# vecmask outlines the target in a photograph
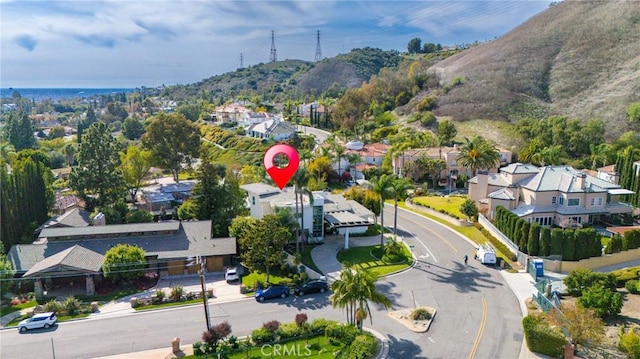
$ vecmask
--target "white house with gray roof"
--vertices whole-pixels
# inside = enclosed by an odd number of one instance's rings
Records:
[[[251,124],[247,129],[246,134],[250,137],[279,141],[290,139],[296,132],[295,126],[278,118],[263,121],[263,122]]]
[[[312,204],[308,195],[303,196],[304,218],[303,229],[309,233],[308,239],[310,243],[322,242],[324,236],[325,225],[334,232],[348,237],[348,233],[364,233],[374,222],[374,214],[365,207],[353,200],[346,200],[341,194],[333,194],[322,191],[313,191],[312,196]],[[247,205],[250,211],[250,215],[255,218],[260,218],[268,214],[275,214],[277,208],[288,208],[292,213],[296,214],[296,203],[294,187],[286,187],[281,190],[276,187],[262,183],[254,183],[240,186],[248,193],[247,200]],[[298,201],[299,209],[301,205]]]
[[[490,218],[494,216],[496,206],[501,205],[521,217],[545,226],[554,225],[564,227],[590,224],[602,220],[607,221],[622,214],[632,214],[633,207],[621,201],[621,196],[635,193],[605,180],[592,176],[568,166],[553,166],[537,167],[529,164],[515,163],[500,169],[499,173],[480,172],[477,176],[469,180],[469,197],[489,210]]]

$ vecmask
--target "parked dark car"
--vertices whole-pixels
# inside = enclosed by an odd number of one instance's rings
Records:
[[[301,296],[310,293],[314,293],[318,292],[323,293],[329,290],[329,284],[324,280],[311,280],[300,286],[295,289],[295,294]]]
[[[262,302],[267,299],[271,299],[280,297],[281,298],[286,298],[289,294],[289,287],[280,285],[273,285],[265,289],[260,289],[256,291],[255,295],[255,299],[260,302]]]

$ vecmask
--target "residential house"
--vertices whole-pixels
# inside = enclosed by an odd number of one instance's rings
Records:
[[[173,212],[173,203],[176,202],[181,203],[190,197],[192,188],[195,184],[195,181],[182,181],[178,183],[162,184],[141,188],[139,192],[138,199],[139,207],[152,213],[155,215],[159,215],[163,212],[167,215],[171,215]]]
[[[563,227],[578,226],[600,222],[610,223],[615,222],[619,216],[631,214],[633,209],[630,205],[621,202],[621,196],[635,193],[615,184],[577,170],[569,166],[552,166],[540,167],[519,163],[515,163],[500,169],[500,173],[479,172],[477,176],[469,180],[469,197],[486,209],[492,219],[495,214],[495,209],[499,204],[521,217],[545,226],[555,225]]]
[[[296,201],[301,214],[304,206],[304,218],[303,229],[308,235],[308,242],[317,243],[323,240],[325,233],[325,225],[335,233],[348,235],[347,232],[354,233],[361,233],[366,232],[367,228],[374,224],[373,213],[355,201],[347,200],[342,196],[321,191],[312,192],[312,204],[309,197],[304,195],[302,204],[296,200],[293,187],[286,187],[281,190],[275,187],[262,183],[254,183],[240,186],[248,193],[247,205],[253,218],[261,218],[265,215],[275,214],[277,208],[285,208],[296,214]]]
[[[396,155],[392,161],[393,172],[401,177],[405,165],[407,165],[419,158],[425,156],[431,159],[441,159],[445,162],[445,167],[441,172],[439,186],[445,186],[454,184],[458,176],[464,174],[471,175],[468,169],[458,164],[457,158],[460,153],[460,149],[458,145],[451,147],[446,146],[412,149],[408,149]],[[491,172],[497,172],[500,167],[511,163],[512,159],[512,152],[505,149],[498,149],[501,161],[499,165],[495,167],[487,169],[481,169]]]
[[[206,258],[206,271],[222,271],[225,265],[231,265],[232,257],[236,255],[236,238],[211,238],[211,220],[208,221],[176,221],[115,225],[98,225],[82,227],[72,227],[46,228],[41,231],[38,240],[32,244],[19,244],[12,246],[7,255],[19,277],[34,279],[36,295],[40,295],[47,287],[64,284],[71,280],[80,278],[86,282],[86,295],[92,295],[103,280],[100,269],[107,251],[118,244],[130,244],[142,248],[146,254],[148,272],[156,272],[160,277],[195,273],[197,268],[189,265],[189,257],[200,256]]]
[[[38,232],[46,228],[76,227],[84,227],[88,226],[92,224],[91,215],[90,213],[82,208],[75,207],[65,212],[50,219],[38,228]]]
[[[236,123],[240,123],[243,119],[246,114],[252,111],[238,102],[216,107],[211,115],[212,119],[219,124]]]
[[[352,171],[351,174],[354,180],[365,179],[362,170],[373,166],[378,167],[382,165],[383,160],[391,146],[384,143],[361,144],[358,140],[359,146],[357,144],[349,146],[347,143],[347,149],[341,163],[341,169],[345,170],[351,167],[355,167],[355,171]],[[349,163],[346,155],[350,153],[358,153],[363,158],[360,162],[353,164]],[[355,142],[353,141],[349,143]]]
[[[246,132],[247,136],[255,138],[279,141],[286,140],[292,138],[296,131],[296,127],[287,122],[278,119],[265,120],[264,122],[254,124],[249,126]]]
[[[317,123],[325,119],[327,110],[326,110],[325,106],[321,105],[316,102],[311,102],[313,103],[303,104],[298,107],[298,112],[302,118],[309,119],[310,123]]]

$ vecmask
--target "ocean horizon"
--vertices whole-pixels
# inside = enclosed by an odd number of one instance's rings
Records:
[[[9,87],[7,88],[0,88],[0,98],[4,99],[13,97],[12,96],[15,90],[20,93],[21,97],[37,102],[49,99],[55,102],[63,99],[84,98],[90,98],[94,96],[106,95],[118,93],[131,93],[135,91],[135,88],[15,88]]]

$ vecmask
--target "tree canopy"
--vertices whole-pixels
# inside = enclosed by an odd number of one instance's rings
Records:
[[[121,153],[121,168],[124,182],[126,183],[129,193],[133,202],[135,202],[138,189],[142,186],[144,177],[148,174],[151,167],[151,151],[141,151],[139,147],[134,145],[130,145],[125,153]]]
[[[144,269],[146,265],[145,251],[141,248],[130,244],[119,244],[106,251],[102,269],[105,277],[110,278],[115,281],[119,279],[129,280],[138,278],[144,275]]]
[[[102,207],[122,200],[126,191],[126,187],[120,167],[120,159],[117,145],[106,124],[98,122],[89,127],[80,144],[78,153],[77,166],[72,169],[70,176],[70,186],[82,196],[90,211],[96,206]]]
[[[179,182],[179,173],[182,168],[182,164],[191,165],[192,160],[198,156],[200,148],[200,134],[197,126],[187,119],[181,113],[171,113],[173,114],[160,113],[154,117],[153,121],[149,125],[145,134],[142,138],[142,142],[145,148],[149,149],[153,155],[153,163],[159,167],[171,171],[175,182]]]

